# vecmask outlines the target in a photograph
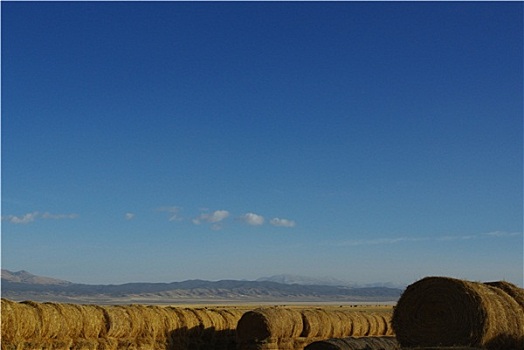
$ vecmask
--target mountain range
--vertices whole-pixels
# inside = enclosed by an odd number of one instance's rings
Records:
[[[188,280],[180,282],[162,283],[129,283],[117,285],[102,285],[80,284],[48,277],[34,275],[26,271],[14,272],[2,269],[1,290],[3,297],[15,300],[25,300],[94,303],[212,303],[235,302],[391,302],[397,301],[403,289],[380,286],[356,287],[340,284],[335,280],[330,279],[325,281],[289,275],[282,275],[259,279],[255,281],[233,280],[208,281],[204,280]]]

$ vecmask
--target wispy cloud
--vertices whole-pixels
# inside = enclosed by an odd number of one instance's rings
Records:
[[[487,238],[502,238],[518,236],[522,236],[523,232],[510,232],[496,231],[487,233],[473,234],[451,235],[434,236],[408,237],[410,236],[376,238],[368,239],[359,239],[342,241],[335,244],[338,246],[351,246],[374,245],[381,245],[396,244],[406,242],[436,241],[460,241]]]
[[[241,220],[250,225],[255,226],[259,226],[263,224],[265,220],[263,216],[253,213],[249,212],[251,213],[247,213],[241,216]]]
[[[270,224],[274,226],[283,227],[292,227],[296,226],[296,225],[295,221],[287,219],[278,218],[274,218],[270,220]]]
[[[6,215],[1,217],[1,221],[6,221],[13,224],[27,224],[35,221],[39,219],[48,219],[55,220],[70,219],[74,219],[78,217],[78,214],[70,213],[72,214],[54,214],[47,212],[41,214],[37,211],[28,213],[18,216],[14,215]]]
[[[41,215],[41,217],[44,219],[52,219],[56,220],[65,219],[74,219],[78,217],[78,214],[73,214],[75,213],[69,214],[52,214],[48,212],[46,212]]]
[[[181,221],[184,219],[183,218],[179,213],[181,209],[180,207],[175,206],[171,206],[169,207],[161,207],[157,209],[157,211],[166,212],[168,213],[168,220],[171,221]]]
[[[128,212],[124,214],[125,220],[133,220],[135,218],[135,214],[130,212]]]
[[[403,242],[424,241],[430,239],[426,237],[394,237],[392,238],[381,238],[367,239],[347,240],[339,243],[338,245],[343,246],[353,246],[370,245],[374,245],[393,244]]]
[[[192,220],[193,223],[198,225],[199,224],[203,222],[206,222],[216,224],[222,221],[228,217],[229,217],[230,213],[226,210],[217,210],[211,213],[203,213],[201,214],[197,217]],[[217,229],[221,228],[221,226],[219,225],[215,225],[213,226]]]
[[[489,232],[481,234],[482,236],[495,237],[506,237],[521,236],[524,234],[521,232],[512,232],[496,231],[492,231],[494,232]]]

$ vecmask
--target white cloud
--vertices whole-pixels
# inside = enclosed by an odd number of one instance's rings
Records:
[[[162,207],[156,210],[169,213],[168,221],[182,221],[183,219],[179,214],[179,212],[181,208],[179,207],[174,206],[170,207]]]
[[[205,222],[211,223],[215,223],[215,224],[220,222],[227,218],[230,214],[227,210],[218,210],[211,213],[204,213],[193,219],[192,222],[197,225],[204,221]],[[216,226],[217,227],[220,225]]]
[[[390,238],[382,238],[368,239],[348,240],[340,243],[339,245],[344,246],[351,246],[372,245],[393,244],[403,242],[424,241],[429,239],[426,237],[394,237]]]
[[[78,217],[78,215],[76,214],[52,214],[48,212],[46,212],[41,215],[41,217],[44,219],[56,219],[54,220],[63,219],[74,219]]]
[[[260,215],[258,215],[254,213],[245,213],[241,218],[241,220],[250,225],[254,226],[258,226],[263,224],[264,222],[264,217]]]
[[[521,236],[524,234],[521,232],[509,232],[499,231],[496,231],[492,232],[484,233],[481,235],[491,237],[508,237],[517,236]]]
[[[393,244],[405,242],[434,241],[440,241],[444,242],[449,241],[461,241],[479,239],[488,237],[495,238],[505,238],[509,237],[522,236],[523,232],[511,232],[495,231],[493,232],[474,234],[450,235],[435,236],[433,237],[395,237],[383,238],[365,239],[349,240],[338,243],[337,246],[350,246],[373,245],[378,245]]]
[[[5,221],[15,224],[27,224],[34,221],[38,219],[51,219],[55,220],[68,219],[74,219],[78,217],[78,214],[52,214],[48,212],[41,214],[36,211],[31,213],[27,213],[21,216],[10,215],[2,216],[0,220]]]
[[[285,227],[293,227],[296,225],[295,221],[286,219],[276,218],[274,218],[270,220],[270,224],[274,226]]]
[[[3,216],[1,217],[2,221],[6,221],[15,224],[26,224],[35,221],[39,214],[38,212],[31,212],[33,213],[28,213],[21,216],[9,215]]]
[[[136,214],[128,212],[126,213],[125,214],[125,220],[129,220],[127,221],[134,219],[135,215]]]

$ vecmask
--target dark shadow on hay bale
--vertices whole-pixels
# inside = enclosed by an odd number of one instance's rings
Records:
[[[303,350],[395,350],[400,349],[400,346],[395,338],[395,337],[349,337],[345,338],[333,338],[314,342],[306,346]]]
[[[524,311],[516,301],[501,289],[481,283],[467,281],[444,277],[427,277],[410,285],[404,292],[398,302],[393,314],[392,324],[399,343],[404,347],[465,346],[492,349],[524,349]]]

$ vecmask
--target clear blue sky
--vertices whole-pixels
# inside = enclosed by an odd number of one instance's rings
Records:
[[[2,2],[2,267],[84,283],[167,282],[191,279],[250,279],[283,273],[315,277],[328,276],[359,283],[384,282],[409,283],[428,275],[442,275],[475,280],[506,280],[523,286],[523,4],[519,2],[430,2],[256,2],[141,2]]]

